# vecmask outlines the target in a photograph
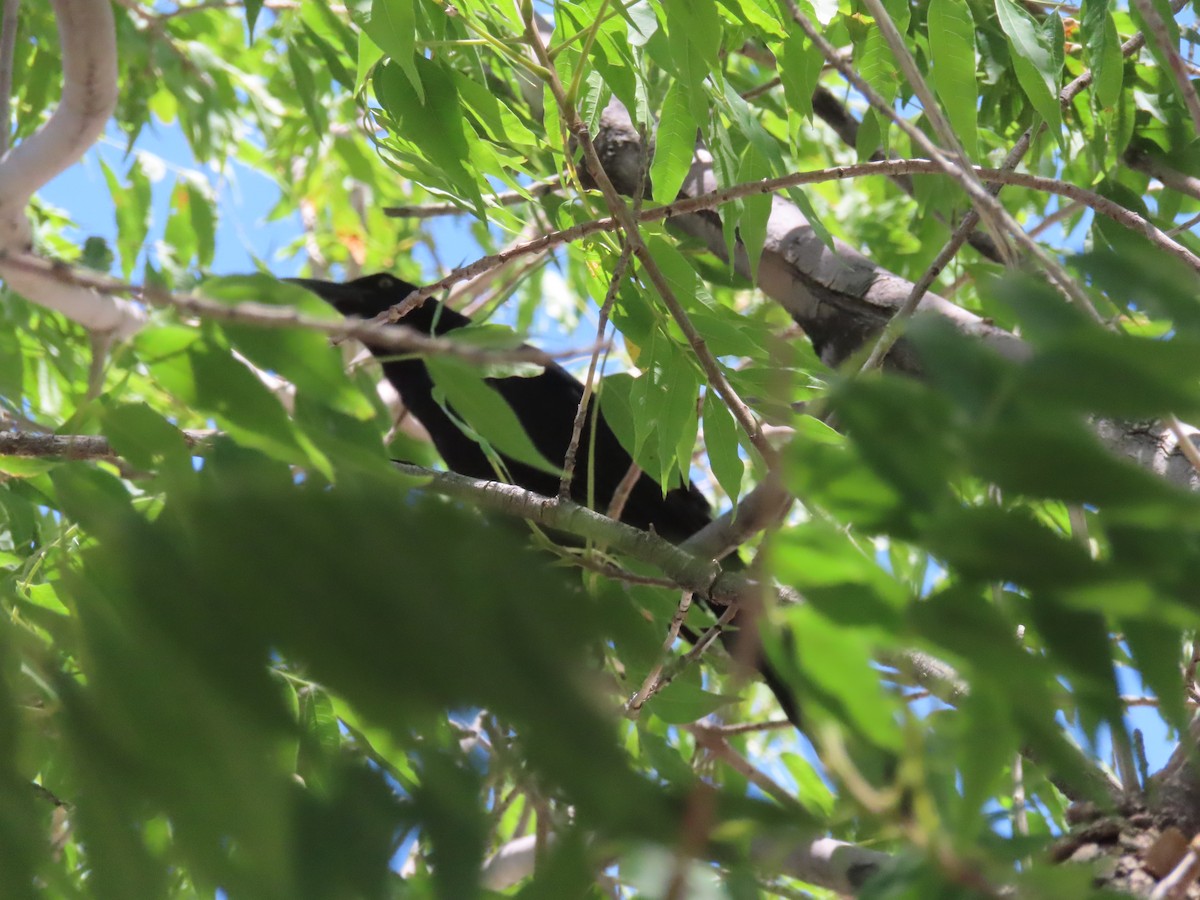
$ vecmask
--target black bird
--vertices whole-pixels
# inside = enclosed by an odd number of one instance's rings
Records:
[[[565,458],[584,386],[559,365],[550,362],[539,376],[529,377],[498,377],[486,379],[513,411],[543,458],[561,467]],[[409,410],[420,420],[449,469],[462,475],[494,481],[496,471],[477,442],[464,432],[433,396],[433,381],[421,358],[397,358],[395,352],[366,343],[381,360],[383,371]],[[631,489],[620,520],[641,530],[652,530],[672,543],[686,539],[712,521],[708,502],[694,485],[665,492],[653,478],[643,472]],[[387,274],[377,274],[342,283],[310,279],[285,279],[312,291],[345,315],[370,319],[404,300],[417,287]],[[633,462],[601,414],[596,417],[594,481],[594,503],[604,513]],[[471,319],[430,299],[406,315],[401,323],[425,334],[443,334],[468,325]],[[501,455],[512,483],[544,496],[557,496],[559,477]],[[570,493],[575,502],[588,504],[588,479],[593,417],[590,408],[584,422]],[[757,666],[791,721],[799,726],[799,714],[790,692],[764,661]]]

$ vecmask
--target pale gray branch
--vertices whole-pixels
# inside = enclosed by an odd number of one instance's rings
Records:
[[[33,194],[58,174],[78,161],[101,133],[118,99],[116,39],[110,0],[53,0],[63,59],[63,89],[60,103],[44,126],[12,150],[0,164],[0,248],[28,249],[30,233],[24,210]]]

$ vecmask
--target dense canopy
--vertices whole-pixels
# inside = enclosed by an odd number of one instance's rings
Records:
[[[5,896],[470,897],[493,891],[532,897],[1085,897],[1102,890],[1199,897],[1200,774],[1195,767],[1200,505],[1192,421],[1200,421],[1200,124],[1190,7],[1162,2],[1056,4],[1009,0],[698,0],[237,2],[5,1],[0,26],[0,94],[9,126],[0,177],[0,887]],[[621,523],[620,489],[533,492],[451,473],[359,341],[396,360],[424,359],[434,400],[506,478],[505,459],[561,479],[564,462],[541,454],[494,379],[537,377],[553,359],[587,386],[574,426],[601,414],[647,484],[700,491],[718,518],[686,539]],[[471,327],[430,338],[394,316],[349,321],[284,275],[345,280],[385,271],[473,318]],[[244,196],[269,184],[270,221],[238,227]],[[55,175],[101,172],[91,196],[55,196]],[[756,664],[797,699],[802,732],[786,721]],[[736,618],[738,641],[715,639]]]

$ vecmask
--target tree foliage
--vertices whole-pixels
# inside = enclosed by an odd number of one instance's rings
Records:
[[[7,287],[0,303],[0,605],[0,892],[22,896],[471,897],[492,889],[528,896],[745,897],[853,892],[864,897],[1085,896],[1098,885],[1145,890],[1183,859],[1182,847],[1154,869],[1092,833],[1064,839],[1077,819],[1103,815],[1156,848],[1200,829],[1192,762],[1200,512],[1186,421],[1200,418],[1195,90],[1167,4],[844,0],[587,0],[549,5],[401,0],[161,4],[115,3],[121,95],[107,135],[130,152],[104,171],[116,241],[78,233],[67,210],[33,201],[35,250],[71,265],[52,272],[134,297],[150,314],[131,339],[110,342]],[[475,328],[463,339],[490,367],[433,354],[437,385],[487,446],[520,448],[525,437],[482,382],[526,336],[546,349],[586,348],[573,371],[596,366],[601,408],[640,467],[667,485],[692,478],[713,501],[755,577],[716,569],[703,542],[676,550],[576,509],[390,462],[436,460],[376,392],[377,371],[328,338],[334,313],[270,274],[299,254],[319,276],[388,271],[517,328]],[[237,160],[278,185],[277,217],[301,216],[295,243],[251,273],[214,272],[223,215],[217,186]],[[763,651],[800,699],[807,735],[780,726],[770,694],[716,647],[698,654],[668,635],[715,626],[693,595],[708,591],[752,605]],[[12,59],[14,142],[27,140],[55,107],[63,68],[51,5],[22,3]],[[196,165],[164,171],[138,149],[142,134],[170,129],[183,133]],[[1152,768],[1130,717],[1131,694],[1154,702],[1159,758]],[[1104,845],[1108,868],[1058,864],[1085,841]]]

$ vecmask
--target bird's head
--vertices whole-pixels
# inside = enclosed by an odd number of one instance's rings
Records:
[[[343,283],[338,283],[316,279],[288,278],[284,280],[312,291],[344,315],[370,319],[401,302],[419,287],[386,273],[377,273]],[[429,298],[422,306],[412,311],[402,320],[402,324],[429,332],[438,303]]]

